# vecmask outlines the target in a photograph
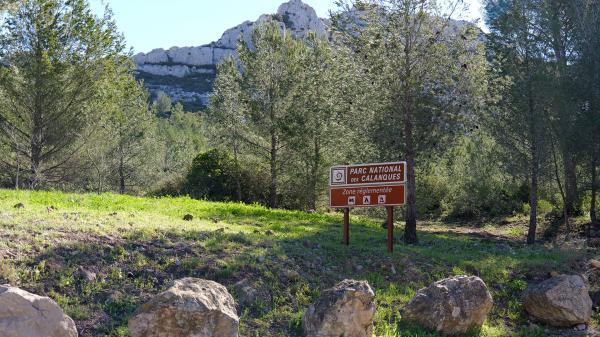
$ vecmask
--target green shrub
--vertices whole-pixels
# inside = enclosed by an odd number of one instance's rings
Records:
[[[193,161],[191,169],[187,177],[186,186],[185,190],[191,196],[195,198],[222,201],[232,200],[236,175],[234,162],[230,155],[223,150],[213,149],[206,152],[199,154]]]
[[[581,199],[580,197],[581,202],[581,206],[580,209],[584,212],[589,212],[591,205],[591,195],[590,193],[586,193]],[[596,197],[596,211],[600,213],[600,193],[598,193]]]
[[[538,215],[543,215],[551,212],[554,210],[554,206],[548,201],[543,199],[539,199],[538,201],[537,210]],[[529,203],[523,203],[522,208],[522,212],[527,215],[531,212],[531,208]]]
[[[543,199],[539,199],[541,200],[538,200],[538,214],[545,214],[549,213],[553,211],[554,207],[549,201]]]
[[[225,151],[217,149],[213,149],[200,154],[193,160],[192,166],[181,188],[181,192],[197,199],[206,199],[214,201],[240,201],[248,203],[266,203],[266,193],[267,179],[261,171],[256,168],[259,166],[246,162],[238,168],[236,168],[235,162],[231,155]],[[238,180],[241,191],[241,199],[239,200],[237,194]]]

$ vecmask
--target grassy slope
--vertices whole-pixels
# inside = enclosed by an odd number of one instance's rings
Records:
[[[552,332],[528,323],[522,311],[519,295],[529,282],[541,279],[551,271],[573,272],[582,269],[583,253],[575,249],[562,250],[541,246],[527,247],[520,243],[478,233],[459,233],[445,230],[445,226],[421,226],[421,245],[408,246],[398,243],[393,254],[387,254],[385,248],[385,232],[379,221],[358,217],[351,218],[351,247],[341,246],[340,216],[273,210],[258,206],[197,201],[186,198],[147,199],[109,194],[95,195],[0,190],[0,283],[8,283],[54,298],[77,323],[81,336],[127,336],[127,317],[142,303],[154,294],[165,289],[173,279],[190,276],[215,280],[227,286],[239,302],[238,313],[241,317],[241,336],[300,336],[300,321],[303,311],[318,296],[319,291],[345,278],[367,279],[375,288],[377,297],[376,334],[380,336],[437,336],[399,322],[399,310],[419,288],[441,278],[464,273],[479,275],[490,287],[496,303],[488,321],[478,336],[505,336],[510,332],[525,336],[545,336]],[[77,272],[79,265],[96,273],[96,282],[85,282]],[[254,299],[245,300],[244,293],[236,282],[244,280],[257,294]],[[186,212],[195,216],[190,223],[181,219]],[[16,203],[24,203],[25,209],[14,209]]]

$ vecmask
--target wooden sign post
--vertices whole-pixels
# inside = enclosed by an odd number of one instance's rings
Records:
[[[344,208],[343,243],[349,246],[349,213],[351,207],[386,207],[387,213],[387,245],[389,253],[393,251],[393,228],[394,206],[405,205],[406,162],[394,162],[392,163],[360,164],[355,165],[335,166],[330,169],[330,208]]]

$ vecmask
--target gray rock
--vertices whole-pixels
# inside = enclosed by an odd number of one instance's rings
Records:
[[[128,327],[133,337],[238,337],[239,319],[236,312],[234,300],[225,287],[216,282],[193,278],[184,278],[174,282],[173,286],[164,292],[159,294],[140,307],[135,314],[129,321]]]
[[[463,334],[481,327],[493,305],[492,297],[485,284],[479,277],[459,276],[441,280],[425,288],[419,290],[403,310],[402,319],[414,322],[426,328],[446,335]]]
[[[311,31],[322,37],[328,34],[326,20],[319,18],[313,8],[299,0],[292,0],[281,5],[275,14],[269,14],[261,15],[255,22],[247,21],[225,31],[219,40],[202,46],[186,47],[173,47],[167,50],[161,48],[153,50],[147,53],[139,53],[133,57],[139,77],[143,78],[147,88],[154,95],[161,91],[169,95],[174,102],[181,102],[185,105],[198,104],[206,105],[211,92],[204,86],[198,86],[202,89],[191,89],[185,83],[193,80],[195,84],[206,80],[209,88],[216,75],[215,66],[227,57],[232,56],[237,59],[237,45],[240,38],[252,47],[251,36],[256,27],[268,20],[272,19],[279,23],[282,31],[286,27],[294,37],[304,37]]]
[[[367,281],[344,280],[332,288],[323,291],[320,298],[313,304],[309,308],[305,313],[302,319],[302,327],[307,337],[331,337],[335,336],[354,337],[371,337],[373,334],[373,320],[375,312],[374,293]]]
[[[532,286],[527,289],[524,294],[524,308],[530,315],[540,321],[553,326],[562,327],[569,327],[588,322],[592,314],[592,301],[588,292],[589,288],[585,280],[580,275],[559,275],[546,280],[537,285]]]
[[[78,271],[79,277],[84,280],[88,282],[93,282],[95,281],[97,277],[96,273],[93,272],[82,267],[80,267]]]
[[[78,335],[74,322],[69,316],[65,315],[56,302],[49,298],[36,295],[15,287],[3,284],[0,288],[0,336],[5,337],[77,337]]]

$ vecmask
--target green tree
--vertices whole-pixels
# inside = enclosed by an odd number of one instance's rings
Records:
[[[102,19],[94,16],[85,0],[25,0],[18,3],[16,9],[7,13],[4,28],[0,35],[4,66],[0,71],[0,93],[4,98],[0,107],[0,142],[8,145],[15,156],[0,158],[3,169],[13,172],[20,171],[28,187],[37,188],[46,182],[67,179],[77,166],[73,159],[90,133],[96,112],[95,105],[103,100],[103,86],[111,81],[112,69],[119,68],[127,60],[122,56],[124,47],[121,36],[117,32],[109,11]]]
[[[195,113],[185,112],[182,104],[178,103],[173,107],[169,118],[158,118],[159,141],[164,145],[156,150],[162,154],[161,171],[165,178],[170,180],[184,177],[187,173],[194,157],[206,148],[206,129],[201,116]]]
[[[362,67],[361,79],[363,84],[360,88],[370,95],[361,103],[373,112],[365,111],[371,121],[369,134],[377,146],[380,158],[387,160],[407,160],[407,191],[406,222],[404,240],[408,243],[417,243],[416,220],[416,179],[415,168],[416,160],[450,144],[454,136],[461,127],[469,123],[484,104],[486,86],[485,73],[486,62],[477,29],[471,25],[459,26],[449,19],[448,13],[442,13],[435,1],[401,0],[380,1],[354,1],[342,7],[343,11],[336,16],[334,22],[341,35],[341,39],[355,51],[356,60]]]
[[[205,198],[218,201],[229,201],[233,191],[232,183],[235,179],[234,166],[232,159],[228,153],[221,150],[213,149],[200,154],[194,158],[190,171],[187,177],[187,185],[186,192],[197,198]]]
[[[527,163],[524,167],[517,168],[528,173],[530,214],[527,243],[534,244],[537,227],[537,211],[539,180],[544,160],[549,154],[549,142],[546,133],[549,126],[547,110],[549,102],[544,90],[548,77],[544,65],[544,50],[540,38],[540,17],[538,11],[540,3],[535,1],[516,0],[514,1],[487,1],[486,8],[488,22],[491,32],[489,39],[490,49],[495,58],[495,76],[499,83],[504,81],[508,85],[495,87],[495,89],[501,88],[500,96],[489,119],[491,131],[498,143],[504,146],[511,154],[511,161],[516,164]]]
[[[269,206],[278,207],[278,197],[280,173],[284,163],[282,152],[289,143],[290,139],[286,121],[292,107],[294,92],[297,82],[298,75],[301,71],[300,54],[303,50],[301,41],[294,39],[291,34],[281,29],[280,25],[272,21],[267,21],[253,31],[252,38],[252,47],[242,42],[238,49],[243,74],[242,79],[242,89],[248,109],[247,121],[251,132],[245,140],[260,156],[267,159],[270,173],[269,194]]]
[[[341,143],[353,143],[345,141],[351,133],[346,122],[351,116],[347,113],[348,105],[343,102],[345,93],[342,84],[344,73],[351,67],[350,62],[340,50],[342,46],[333,47],[327,39],[319,38],[315,33],[311,33],[303,40],[302,69],[297,78],[297,87],[294,91],[293,103],[287,124],[292,138],[290,145],[296,166],[289,173],[290,179],[298,181],[293,185],[301,192],[303,207],[310,209],[316,209],[318,200],[325,188],[328,173],[325,166],[333,164],[335,160],[342,160],[347,148],[340,147]]]
[[[589,212],[591,223],[597,223],[598,219],[596,206],[597,202],[598,177],[597,168],[600,163],[600,6],[596,5],[585,0],[577,0],[572,3],[574,14],[571,18],[576,31],[575,48],[578,58],[575,67],[576,86],[581,109],[581,113],[577,127],[580,140],[579,144],[584,151],[589,162],[590,188],[591,200]]]
[[[105,130],[108,137],[115,141],[115,145],[108,153],[113,160],[118,182],[118,192],[122,194],[131,190],[135,191],[152,185],[158,169],[157,160],[158,156],[155,150],[156,142],[156,124],[152,110],[148,108],[147,100],[148,96],[144,89],[131,76],[126,76],[122,83],[120,88],[116,88],[118,96],[116,100],[115,110],[110,113]]]
[[[217,77],[215,81],[208,111],[208,118],[217,129],[216,134],[220,142],[232,151],[235,171],[235,186],[237,201],[242,201],[242,189],[240,159],[242,148],[248,134],[247,125],[245,122],[248,111],[242,95],[242,76],[238,69],[237,63],[233,57],[229,57],[222,62],[217,66]]]
[[[173,108],[173,104],[172,103],[171,98],[162,91],[159,91],[156,100],[154,101],[154,105],[156,112],[156,114],[160,117],[169,117]]]

